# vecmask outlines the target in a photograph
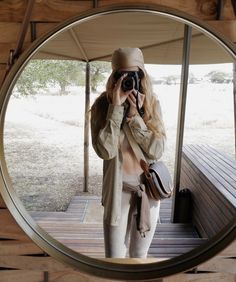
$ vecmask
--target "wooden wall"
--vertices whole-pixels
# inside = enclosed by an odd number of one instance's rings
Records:
[[[23,282],[30,282],[53,281],[57,282],[70,281],[84,281],[88,282],[93,281],[112,281],[93,277],[80,273],[48,256],[22,231],[6,207],[4,202],[0,195],[0,282],[12,281]],[[53,0],[41,0],[35,2],[23,47],[23,50],[28,47],[35,38],[32,36],[31,32],[36,26],[36,38],[40,36],[57,24],[71,17],[79,14],[96,6],[100,7],[108,5],[118,4],[122,4],[123,1],[117,0],[100,0],[96,1],[86,0],[79,1]],[[126,0],[123,4],[157,4],[176,9],[186,13],[208,23],[214,27],[231,41],[236,43],[236,21],[235,14],[231,0],[224,0],[222,12],[217,21],[217,0],[151,0],[147,1],[133,0]],[[26,0],[2,0],[0,3],[0,86],[6,71],[9,54],[11,49],[15,49],[28,1]],[[207,262],[199,266],[197,273],[187,273],[176,275],[162,280],[170,282],[198,281],[215,281],[220,282],[235,281],[235,268],[236,240],[221,253]]]

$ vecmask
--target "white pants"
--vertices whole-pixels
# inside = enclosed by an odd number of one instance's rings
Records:
[[[150,246],[154,235],[158,219],[159,219],[160,201],[149,199],[150,207],[150,213],[151,227],[150,231],[147,231],[145,237],[141,237],[140,233],[137,229],[136,224],[136,205],[132,210],[130,204],[131,196],[131,192],[122,191],[121,213],[121,217],[120,222],[118,226],[113,226],[109,225],[105,222],[103,222],[104,231],[105,253],[105,257],[118,258],[125,258],[127,254],[127,250],[129,250],[129,257],[134,258],[146,258]],[[130,179],[130,176],[128,180],[126,177],[125,181],[132,185],[137,185],[137,179]]]

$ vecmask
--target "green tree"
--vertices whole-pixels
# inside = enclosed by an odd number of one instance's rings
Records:
[[[221,71],[214,70],[210,72],[205,76],[213,83],[228,83],[232,81],[232,75],[234,74],[224,72],[222,71]]]
[[[73,60],[31,60],[24,69],[21,74],[17,81],[15,88],[15,92],[25,96],[37,94],[38,90],[47,90],[48,87],[58,85],[60,88],[60,95],[64,95],[68,94],[67,87],[71,85],[80,86],[85,86],[85,63]],[[91,80],[91,89],[96,92],[98,84],[105,79],[105,73],[110,72],[110,63],[104,62],[93,62],[90,64]]]
[[[77,61],[67,60],[69,61],[60,60],[56,60],[58,61],[47,61],[45,66],[48,70],[43,75],[43,79],[48,83],[53,84],[51,85],[56,84],[60,86],[60,95],[64,95],[69,93],[68,92],[66,88],[71,85],[82,86],[84,86],[85,82],[84,69],[84,63]],[[48,76],[48,78],[45,77],[46,73]]]
[[[90,63],[91,82],[91,88],[93,92],[96,92],[98,87],[99,83],[105,79],[105,73],[107,73],[111,72],[111,70],[110,63],[106,62],[95,61]]]
[[[15,86],[17,91],[21,95],[32,95],[36,94],[40,90],[46,90],[50,86],[59,85],[60,89],[60,95],[64,95],[68,93],[66,89],[68,85],[84,85],[85,81],[84,76],[84,63],[76,61],[66,60],[31,60],[27,65],[21,74]]]

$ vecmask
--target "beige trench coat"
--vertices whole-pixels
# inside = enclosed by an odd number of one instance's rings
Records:
[[[91,116],[91,125],[92,143],[97,155],[103,159],[103,176],[102,199],[102,204],[104,207],[104,220],[109,224],[114,226],[119,224],[121,213],[122,178],[122,154],[119,147],[119,140],[124,133],[121,127],[121,125],[124,113],[124,106],[120,106],[109,104],[106,119],[105,127],[97,130],[96,126],[96,117]],[[148,129],[142,118],[138,115],[134,116],[128,124],[133,135],[138,144],[141,148],[148,163],[151,163],[161,157],[164,150],[165,137],[157,138],[152,131]],[[156,105],[161,117],[161,108],[158,100],[155,100]],[[98,131],[98,135],[94,133]]]

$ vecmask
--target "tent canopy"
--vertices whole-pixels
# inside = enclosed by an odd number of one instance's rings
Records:
[[[145,63],[150,64],[182,64],[182,53],[184,33],[184,23],[164,16],[143,12],[118,12],[120,13],[109,14],[86,20],[81,23],[76,24],[55,36],[43,45],[40,49],[34,56],[34,58],[41,59],[67,59],[89,61],[94,61],[99,60],[106,61],[110,61],[111,55],[115,49],[126,46],[133,47],[139,47],[144,52]],[[197,29],[193,28],[192,34],[191,47],[190,64],[200,64],[223,63],[232,62],[232,58],[220,45]]]

